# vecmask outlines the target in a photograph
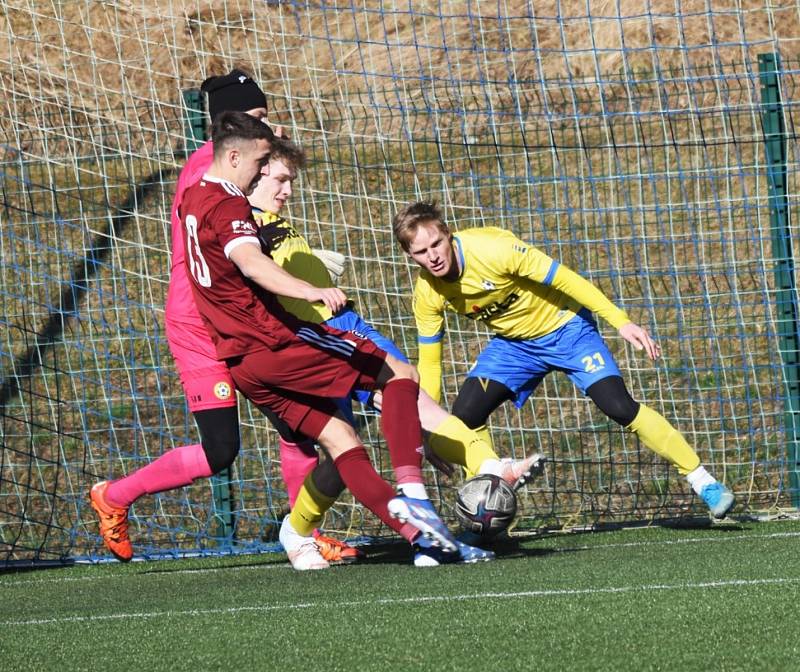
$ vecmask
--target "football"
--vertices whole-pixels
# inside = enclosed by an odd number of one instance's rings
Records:
[[[458,491],[456,503],[456,513],[464,529],[484,539],[490,539],[507,529],[515,517],[517,509],[517,498],[513,488],[496,475],[480,475],[466,481]]]

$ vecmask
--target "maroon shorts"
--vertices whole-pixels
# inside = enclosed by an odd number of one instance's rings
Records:
[[[232,377],[238,389],[256,405],[268,407],[285,421],[293,429],[316,439],[327,423],[338,411],[336,399],[348,397],[354,388],[370,390],[374,388],[387,354],[368,339],[323,325],[303,323],[294,340],[284,347],[274,350],[259,350],[228,361]]]

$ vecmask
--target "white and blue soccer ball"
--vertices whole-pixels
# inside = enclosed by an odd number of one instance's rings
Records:
[[[517,510],[517,497],[512,487],[496,475],[479,475],[466,481],[458,491],[456,502],[456,514],[463,528],[483,540],[491,539],[507,529],[515,518]]]

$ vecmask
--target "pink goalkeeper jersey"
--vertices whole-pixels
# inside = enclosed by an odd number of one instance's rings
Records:
[[[185,267],[185,240],[179,211],[186,190],[198,181],[210,166],[213,159],[213,144],[209,140],[190,156],[180,173],[171,210],[171,246],[172,252],[170,276],[166,306],[166,320],[201,327],[204,334],[205,327],[196,305]],[[216,354],[211,338],[207,336],[205,344],[198,342],[198,348],[203,352],[207,352],[213,358]]]

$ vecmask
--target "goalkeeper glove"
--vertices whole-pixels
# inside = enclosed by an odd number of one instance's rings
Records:
[[[346,257],[342,254],[334,251],[323,249],[312,249],[313,254],[322,261],[328,271],[331,279],[334,284],[338,283],[344,273]]]

